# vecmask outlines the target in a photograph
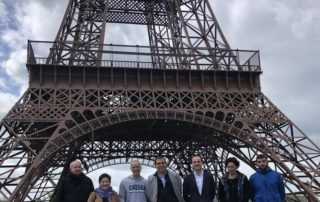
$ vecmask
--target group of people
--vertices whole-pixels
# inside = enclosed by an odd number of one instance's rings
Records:
[[[216,184],[213,176],[210,171],[203,168],[201,156],[196,155],[192,157],[192,167],[193,171],[184,178],[183,183],[179,174],[167,169],[167,163],[165,158],[161,156],[156,157],[155,162],[156,172],[149,176],[147,180],[140,175],[141,169],[141,163],[137,160],[132,160],[130,167],[133,174],[121,180],[119,193],[112,189],[111,184],[111,176],[107,174],[103,174],[99,176],[99,187],[95,189],[91,179],[86,176],[82,173],[81,164],[78,160],[70,163],[70,172],[62,179],[57,188],[55,199],[56,202],[213,202],[216,191]],[[219,178],[218,187],[218,199],[222,202],[246,202],[250,201],[257,202],[283,202],[285,197],[285,190],[282,176],[268,166],[268,162],[267,157],[263,154],[258,154],[256,161],[257,171],[248,179],[245,174],[238,171],[240,163],[235,157],[226,158],[225,165],[227,171],[225,175]]]

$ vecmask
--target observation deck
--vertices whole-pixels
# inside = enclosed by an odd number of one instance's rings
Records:
[[[260,89],[260,77],[261,72],[259,51],[216,49],[210,51],[200,48],[194,50],[190,49],[171,49],[167,47],[155,47],[134,45],[98,44],[78,44],[66,42],[32,41],[28,41],[28,47],[27,66],[30,77],[30,85],[36,87],[87,88],[100,88],[161,89],[165,88],[172,90],[195,89],[201,91],[205,90],[228,89],[245,90]],[[208,52],[215,53],[208,56]]]
[[[221,49],[214,50],[215,55],[202,54],[209,51],[199,47],[195,50],[187,49],[175,49],[171,50],[167,48],[133,45],[102,44],[104,45],[91,44],[85,48],[81,44],[82,49],[77,49],[77,44],[69,42],[62,42],[64,43],[45,41],[28,41],[28,55],[27,64],[59,65],[68,66],[82,66],[122,68],[163,69],[180,70],[203,70],[228,71],[261,72],[259,51],[254,50],[241,50],[237,49],[233,50]]]

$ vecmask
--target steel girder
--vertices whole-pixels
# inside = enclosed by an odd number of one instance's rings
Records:
[[[312,200],[319,192],[319,148],[289,120],[260,92],[236,92],[232,93],[194,92],[146,92],[111,90],[94,93],[92,89],[66,90],[62,89],[65,98],[56,90],[59,96],[54,93],[44,93],[53,89],[29,89],[21,100],[26,100],[26,103],[19,102],[1,123],[1,138],[3,157],[1,163],[2,192],[17,197],[11,200],[23,200],[27,195],[32,198],[33,190],[39,186],[43,188],[36,193],[44,193],[51,186],[51,192],[55,184],[43,187],[44,182],[56,181],[55,177],[68,160],[64,155],[82,145],[86,145],[90,136],[96,136],[110,144],[114,141],[128,141],[136,136],[140,142],[146,139],[145,145],[152,144],[153,137],[156,141],[174,141],[180,144],[188,138],[195,136],[194,141],[207,142],[209,147],[213,145],[235,155],[253,167],[253,162],[258,152],[264,152],[273,160],[275,169],[285,174],[287,191],[294,195],[303,193]],[[52,99],[57,97],[61,100],[68,100],[65,104],[70,107],[59,122],[48,124],[47,127],[41,128],[41,122],[53,121],[51,113],[42,113],[50,109],[63,112],[66,106],[60,105],[61,109],[55,109]],[[114,157],[108,154],[106,160],[117,158],[144,157],[143,154],[131,156],[121,155]],[[112,101],[107,102],[105,106],[99,106],[96,100],[102,100],[111,97],[105,95],[113,95]],[[129,134],[131,130],[138,127],[141,131],[141,137]],[[180,174],[184,175],[186,171],[184,167],[187,159],[178,166]],[[122,132],[114,128],[119,133],[112,135],[114,125],[126,129]],[[36,90],[40,96],[31,100],[26,99]],[[157,135],[158,139],[148,133],[156,134],[160,128],[159,134],[170,134],[170,138]],[[214,168],[221,168],[221,161],[218,160]],[[160,153],[161,146],[157,143],[156,153]],[[16,193],[10,191],[10,187],[16,186]],[[124,145],[123,151],[131,148]],[[57,164],[50,170],[51,163]],[[149,127],[149,133],[142,129]],[[180,129],[183,133],[172,132]],[[200,148],[193,148],[190,153]],[[121,152],[114,148],[113,152]],[[212,156],[222,156],[218,153]],[[33,122],[26,122],[32,118]],[[19,114],[15,111],[25,112]],[[98,147],[94,146],[97,151],[99,151]],[[163,152],[169,150],[164,148]],[[138,121],[133,125],[129,124]],[[139,151],[134,149],[134,153]]]
[[[85,65],[94,66],[101,66],[103,47],[103,42],[105,38],[105,30],[108,29],[106,23],[116,23],[143,24],[148,27],[150,50],[152,54],[152,60],[158,68],[189,69],[191,63],[204,63],[214,64],[210,69],[223,69],[227,66],[226,63],[231,63],[235,66],[236,70],[241,70],[237,56],[231,49],[222,32],[214,15],[208,0],[185,1],[175,0],[156,0],[152,1],[130,0],[70,0],[68,7],[54,43],[51,49],[47,62],[49,64]],[[175,62],[175,66],[167,65]]]

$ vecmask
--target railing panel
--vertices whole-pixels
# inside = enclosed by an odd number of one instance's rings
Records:
[[[74,44],[65,42],[57,46],[58,42],[38,41],[29,41],[28,46],[28,64],[47,64],[75,66],[90,66],[103,67],[126,68],[134,68],[171,69],[179,69],[183,70],[187,69],[196,70],[233,71],[248,71],[261,72],[259,51],[218,49],[214,51],[215,55],[204,55],[202,49],[204,48],[199,48],[198,55],[183,54],[177,55],[167,49],[162,49],[157,47],[159,53],[152,53],[152,47],[147,46],[129,45],[124,45],[104,44],[102,50],[94,50],[90,48],[87,50],[74,49]],[[175,63],[171,62],[164,62],[166,57],[176,57],[177,59]],[[185,61],[178,60],[179,57],[184,58],[189,58],[189,60]],[[155,61],[162,61],[160,62],[153,62],[154,58],[159,58]],[[189,53],[188,49],[180,52]],[[97,55],[102,55],[100,59],[95,56]],[[89,46],[95,46],[93,43]],[[195,62],[194,58],[197,58]],[[98,52],[102,54],[97,54]]]

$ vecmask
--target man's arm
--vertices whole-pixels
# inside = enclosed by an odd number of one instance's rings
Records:
[[[244,201],[249,201],[250,198],[251,200],[251,189],[249,181],[247,177],[245,175],[244,178],[244,182],[243,187],[244,185],[243,189]]]
[[[179,201],[181,202],[185,200],[183,199],[182,184],[182,180],[179,174],[177,173],[175,173],[176,177],[177,185],[178,183],[178,188],[179,196],[177,196]]]
[[[222,182],[222,179],[219,179],[218,191],[218,195],[219,201],[224,202],[225,201],[224,186]]]
[[[91,179],[89,177],[90,181],[90,189],[92,193],[94,190],[94,185]]]
[[[182,181],[180,175],[176,173],[176,177],[178,185],[180,195],[182,196]]]
[[[155,188],[150,186],[154,186],[152,184],[152,176],[149,176],[147,180],[146,186],[146,190],[145,190],[148,202],[152,202],[152,195],[151,197],[152,193],[152,189],[153,189]]]
[[[249,180],[250,186],[251,196],[251,200],[254,201],[255,197],[255,191],[256,193],[254,182],[254,181],[253,177],[254,179],[253,175],[251,175]]]
[[[212,200],[213,200],[215,196],[216,184],[214,180],[214,178],[212,174],[211,175],[210,171],[206,171],[209,173],[210,181],[211,187],[212,185],[211,191],[212,189],[211,196]]]
[[[53,202],[58,202],[63,201],[64,192],[63,194],[64,187],[63,189],[64,183],[62,178],[62,181],[58,185],[56,189],[56,195],[54,197]]]
[[[188,177],[187,175],[184,179],[183,184],[183,197],[186,202],[189,202],[190,198],[189,183]]]
[[[279,193],[282,201],[286,200],[285,199],[285,188],[282,175],[280,173],[279,176],[279,180],[278,184],[279,188]]]
[[[126,202],[126,193],[124,181],[123,179],[120,184],[119,191],[120,202]]]

